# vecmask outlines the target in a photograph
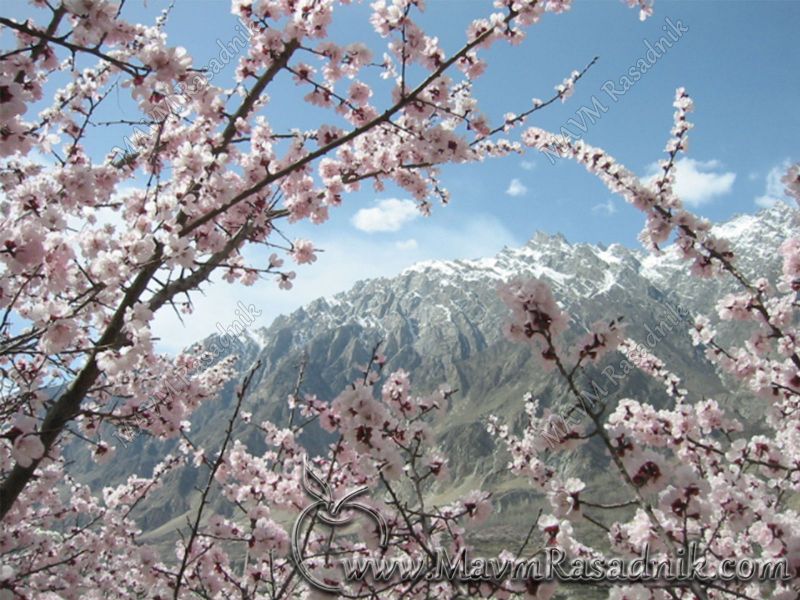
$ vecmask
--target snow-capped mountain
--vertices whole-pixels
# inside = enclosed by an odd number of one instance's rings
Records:
[[[672,247],[655,257],[616,244],[606,248],[588,244],[570,244],[563,236],[538,233],[523,247],[505,249],[493,257],[470,260],[422,262],[392,277],[362,281],[346,292],[317,300],[287,316],[278,317],[269,327],[250,332],[239,352],[243,371],[258,357],[264,365],[246,407],[256,423],[269,418],[279,422],[287,415],[285,400],[295,384],[299,362],[307,355],[304,391],[330,400],[354,378],[356,365],[365,363],[378,340],[389,359],[387,369],[407,368],[418,393],[431,391],[445,383],[459,390],[447,410],[447,418],[437,425],[441,447],[450,457],[454,488],[468,484],[501,490],[496,497],[503,511],[513,510],[529,501],[524,485],[511,485],[505,478],[505,458],[499,455],[484,426],[490,413],[518,424],[524,392],[531,392],[557,411],[571,402],[560,380],[538,369],[527,347],[504,340],[501,329],[509,313],[496,294],[498,284],[520,275],[544,278],[552,287],[557,299],[572,317],[572,334],[579,334],[588,323],[625,316],[628,336],[644,344],[652,331],[663,331],[652,351],[670,365],[692,394],[739,402],[739,408],[746,411],[746,395],[721,379],[688,337],[689,320],[680,323],[675,314],[709,312],[723,291],[736,289],[732,281],[704,280],[688,277],[688,266]],[[753,215],[739,216],[715,228],[715,233],[731,241],[743,273],[752,278],[764,276],[773,281],[780,269],[779,245],[790,235],[800,233],[800,213],[782,203]],[[646,397],[655,403],[668,402],[661,386],[636,372],[618,383],[603,375],[602,367],[585,373],[584,386],[595,384],[604,390],[603,401],[611,405],[625,396]],[[194,481],[188,479],[162,492],[159,506],[145,513],[146,527],[155,527],[187,509]],[[228,395],[198,411],[192,426],[193,436],[211,447],[220,436],[231,399]],[[116,472],[147,470],[159,452],[158,443],[141,439],[118,451]],[[602,452],[574,454],[561,468],[585,471],[603,464]],[[327,441],[319,430],[304,439],[310,450],[319,450]],[[113,470],[92,470],[93,479],[106,482],[113,478]],[[256,449],[262,442],[255,433],[243,435]],[[604,364],[619,363],[620,356],[611,356]],[[119,470],[119,461],[135,463]]]
[[[700,299],[719,288],[736,289],[731,281],[704,281],[687,277],[689,265],[679,257],[677,249],[670,245],[661,255],[652,255],[616,244],[604,248],[589,244],[571,244],[562,236],[539,232],[523,247],[505,249],[493,257],[472,260],[424,261],[406,269],[395,277],[359,282],[349,291],[315,301],[292,315],[280,318],[260,336],[270,340],[269,331],[289,323],[295,326],[294,344],[302,345],[323,328],[333,325],[352,325],[391,336],[400,322],[416,322],[421,330],[440,327],[443,321],[452,321],[460,315],[491,339],[499,334],[491,329],[496,319],[505,317],[492,309],[499,305],[493,294],[498,284],[518,276],[542,278],[550,284],[559,300],[566,306],[614,295],[615,288],[628,294],[643,287],[651,287],[691,310],[705,308]],[[737,266],[750,277],[775,276],[779,267],[776,249],[793,232],[800,231],[800,213],[785,204],[779,203],[754,215],[742,215],[713,228],[713,233],[730,241],[737,252]],[[486,320],[478,321],[477,314],[483,315]]]

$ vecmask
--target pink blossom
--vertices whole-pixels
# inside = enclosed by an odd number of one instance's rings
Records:
[[[305,240],[295,240],[291,253],[292,257],[298,264],[311,263],[315,262],[317,259],[312,242]]]
[[[38,434],[39,433],[22,433],[15,438],[11,454],[20,466],[25,467],[29,467],[35,461],[44,456],[45,448]]]
[[[796,163],[787,170],[787,172],[781,180],[786,186],[785,190],[787,195],[795,198],[795,200],[800,206],[800,163]]]

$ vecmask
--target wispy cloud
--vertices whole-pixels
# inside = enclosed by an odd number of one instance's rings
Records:
[[[530,171],[533,170],[536,166],[536,165],[535,161],[531,160],[523,160],[520,164],[523,170]]]
[[[510,196],[515,197],[519,197],[525,195],[529,189],[518,179],[514,177],[510,182],[507,189],[505,193]]]
[[[785,174],[790,165],[790,161],[786,160],[784,162],[774,167],[768,172],[766,177],[764,194],[755,198],[755,204],[760,207],[764,208],[772,206],[777,202],[786,201],[785,186],[781,180]]]
[[[416,239],[412,238],[395,242],[395,247],[400,250],[406,251],[410,250],[414,250],[418,248],[418,244]]]
[[[721,171],[722,164],[719,160],[700,161],[689,158],[682,158],[675,162],[675,181],[674,190],[684,204],[697,207],[708,203],[717,198],[730,192],[736,179],[736,173]],[[654,177],[660,175],[661,169],[656,163],[649,166],[648,174]]]
[[[592,212],[597,213],[603,213],[609,215],[611,215],[617,212],[616,207],[610,198],[606,202],[597,204],[592,208]]]
[[[359,230],[370,233],[379,232],[391,232],[400,230],[404,225],[416,218],[421,214],[412,200],[404,199],[390,198],[378,201],[375,207],[361,209],[352,217],[352,224]]]

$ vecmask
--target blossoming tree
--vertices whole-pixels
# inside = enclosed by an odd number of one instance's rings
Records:
[[[513,316],[507,331],[510,338],[530,344],[545,366],[555,369],[567,384],[578,410],[586,416],[592,430],[579,425],[558,431],[556,453],[572,449],[594,436],[599,437],[629,496],[621,502],[605,503],[586,498],[584,481],[562,477],[545,462],[554,438],[541,435],[551,427],[554,416],[540,413],[537,400],[527,398],[528,424],[519,436],[494,419],[489,426],[512,454],[511,470],[527,476],[535,487],[547,494],[553,512],[540,521],[550,543],[566,549],[572,555],[593,558],[603,555],[574,537],[572,523],[583,520],[605,531],[613,550],[624,556],[640,556],[646,545],[665,558],[675,559],[695,544],[707,566],[716,570],[724,561],[744,557],[786,560],[788,578],[780,582],[697,580],[685,583],[690,598],[795,598],[800,574],[800,531],[797,527],[798,514],[791,501],[800,488],[800,448],[797,443],[800,426],[800,354],[798,344],[797,293],[800,289],[800,238],[792,237],[781,245],[783,268],[781,281],[749,280],[737,267],[736,257],[727,242],[712,236],[710,223],[686,211],[673,189],[676,156],[686,151],[692,102],[685,90],[676,91],[674,125],[659,178],[645,183],[603,150],[531,127],[522,135],[525,143],[535,148],[557,148],[561,155],[578,161],[647,216],[640,240],[654,252],[673,235],[683,258],[690,262],[693,277],[733,277],[741,292],[717,299],[717,320],[748,322],[753,335],[740,346],[726,347],[717,339],[716,326],[704,315],[697,316],[691,333],[694,341],[721,370],[740,380],[750,393],[767,401],[766,435],[750,435],[740,420],[726,415],[714,399],[693,399],[662,361],[625,338],[618,321],[596,323],[571,352],[562,345],[567,317],[542,282],[513,282],[500,291]],[[583,367],[618,349],[631,363],[664,384],[675,405],[660,410],[634,399],[622,399],[610,414],[580,391],[578,383]],[[684,597],[684,591],[633,586],[612,589],[612,598],[657,598]],[[785,174],[786,193],[800,203],[800,165],[796,164]],[[604,523],[600,513],[631,508],[630,518]]]
[[[709,224],[685,211],[671,188],[675,156],[685,148],[690,99],[679,90],[675,125],[661,179],[645,184],[601,150],[529,128],[517,142],[509,137],[534,112],[568,97],[583,71],[573,71],[549,99],[493,125],[482,113],[470,85],[486,68],[480,54],[495,43],[517,43],[544,14],[570,8],[566,0],[497,0],[494,12],[468,26],[463,47],[449,56],[415,18],[425,8],[421,0],[373,3],[371,25],[388,42],[381,58],[360,42],[335,44],[326,31],[347,0],[235,0],[232,10],[250,30],[250,44],[238,61],[233,91],[213,86],[184,50],[169,45],[164,30],[168,10],[151,26],[125,21],[124,6],[100,0],[66,0],[60,3],[36,1],[46,20],[0,20],[13,42],[0,53],[0,217],[2,224],[0,290],[0,365],[3,375],[0,406],[0,588],[18,597],[198,597],[287,598],[320,593],[302,574],[346,597],[465,595],[552,597],[557,584],[486,582],[478,587],[427,578],[423,570],[406,580],[341,582],[336,562],[340,552],[421,558],[465,547],[464,524],[488,516],[488,495],[477,490],[449,506],[431,507],[424,494],[429,481],[446,475],[446,459],[434,450],[429,419],[451,392],[414,397],[407,373],[380,374],[384,359],[376,350],[357,381],[331,402],[298,392],[289,399],[291,416],[287,424],[257,423],[271,449],[257,457],[233,436],[234,425],[251,417],[240,410],[254,371],[240,383],[224,439],[216,449],[195,445],[187,424],[194,410],[233,377],[233,358],[214,363],[196,351],[169,358],[155,352],[150,323],[158,310],[192,311],[192,294],[214,274],[249,285],[266,274],[288,289],[295,273],[284,269],[280,252],[300,264],[315,260],[312,241],[281,242],[280,222],[321,221],[363,182],[398,184],[415,198],[423,212],[449,196],[438,181],[439,166],[553,146],[583,164],[648,216],[643,239],[655,251],[673,232],[697,276],[733,276],[742,286],[741,294],[720,300],[720,318],[754,321],[758,332],[740,349],[719,345],[710,321],[698,320],[695,335],[713,359],[771,401],[770,436],[747,438],[713,401],[693,403],[655,356],[631,359],[675,389],[675,407],[660,411],[628,399],[603,421],[601,409],[586,408],[595,429],[564,437],[564,448],[597,434],[630,493],[631,518],[606,526],[588,513],[607,508],[584,498],[582,481],[562,479],[547,466],[536,434],[541,419],[531,402],[529,426],[520,437],[497,422],[490,426],[509,447],[513,468],[546,493],[552,508],[537,521],[548,545],[557,544],[572,555],[602,555],[573,537],[570,521],[589,518],[608,531],[611,552],[636,553],[645,542],[667,556],[694,539],[713,560],[742,553],[789,557],[794,577],[800,562],[797,514],[785,505],[798,486],[798,359],[795,296],[800,286],[800,240],[784,243],[784,281],[746,281],[727,246],[709,234]],[[509,336],[533,345],[582,401],[575,383],[582,366],[617,348],[624,338],[618,322],[598,324],[571,356],[560,344],[566,318],[544,282],[513,282],[501,291],[513,314]],[[104,461],[114,452],[101,431],[133,424],[150,436],[181,439],[177,452],[163,458],[150,477],[134,476],[98,496],[71,477],[62,452],[66,443],[85,443]],[[175,542],[175,557],[164,557],[144,541],[132,513],[171,470],[203,465],[209,475],[185,535]],[[315,519],[301,532],[300,559],[289,557],[290,529],[282,515],[299,513],[312,496],[330,502],[364,485],[385,491],[384,500],[366,500],[387,525],[385,541],[366,525],[360,539],[331,540]],[[111,89],[127,90],[148,130],[130,153],[92,157],[91,138]],[[613,597],[794,597],[793,584],[693,584],[655,589],[615,587]],[[278,131],[271,125],[268,90],[287,75],[301,88],[305,101],[328,112],[312,130]],[[329,453],[311,460],[315,477],[309,477],[296,436],[315,420],[334,437]],[[250,244],[276,248],[267,264],[247,264],[242,252]],[[382,107],[373,101],[373,70],[385,80],[390,104]],[[165,391],[163,374],[179,368],[192,377]],[[230,504],[233,518],[214,512],[210,498],[217,492]],[[786,177],[791,194],[800,195],[800,170],[795,166]],[[113,212],[124,226],[102,225],[97,216]],[[529,539],[513,555],[537,551]],[[628,2],[649,15],[649,2]],[[118,191],[126,182],[136,189],[123,196]],[[51,98],[35,116],[29,108]],[[50,93],[51,81],[66,81]]]

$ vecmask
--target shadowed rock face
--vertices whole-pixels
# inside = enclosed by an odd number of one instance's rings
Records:
[[[277,318],[269,327],[250,332],[240,349],[239,367],[244,371],[259,357],[264,365],[244,409],[253,413],[255,424],[269,418],[280,423],[288,416],[285,402],[296,381],[297,369],[305,353],[308,361],[303,391],[330,400],[355,377],[355,365],[366,363],[377,341],[389,359],[386,369],[408,369],[416,393],[430,392],[445,383],[458,390],[437,427],[441,446],[450,459],[451,483],[431,492],[443,495],[466,480],[495,491],[500,516],[533,500],[523,481],[514,484],[506,472],[506,461],[484,428],[487,415],[493,414],[520,426],[523,394],[531,391],[545,405],[561,411],[571,404],[562,381],[537,367],[527,347],[504,340],[501,329],[509,314],[496,295],[497,284],[517,276],[542,278],[551,285],[557,298],[573,319],[567,339],[576,337],[592,322],[625,316],[628,336],[643,344],[657,340],[652,350],[682,379],[693,396],[713,396],[724,403],[735,401],[741,413],[755,407],[754,401],[732,383],[722,380],[686,334],[691,317],[681,323],[675,313],[710,313],[721,294],[735,289],[730,279],[710,281],[687,277],[689,265],[679,260],[674,248],[655,258],[615,244],[607,248],[586,244],[570,244],[562,237],[538,233],[523,248],[508,248],[491,258],[420,263],[391,278],[358,282],[350,291],[315,301],[290,315]],[[741,216],[715,229],[719,236],[729,238],[740,257],[740,268],[748,277],[766,277],[774,281],[781,269],[777,248],[793,232],[799,231],[798,212],[781,203],[754,216]],[[581,384],[611,406],[622,397],[646,398],[658,405],[669,402],[661,386],[636,371],[624,378],[612,377],[623,357],[615,353],[585,374]],[[170,444],[138,438],[126,448],[119,447],[114,462],[99,467],[90,463],[82,449],[72,452],[83,478],[99,485],[117,481],[133,472],[147,472]],[[192,470],[158,492],[141,516],[144,527],[150,530],[188,509],[192,488],[201,481],[202,473]],[[192,436],[209,449],[219,445],[232,401],[232,384],[220,398],[199,410],[193,419]],[[608,484],[603,453],[591,444],[561,460],[557,467]],[[309,430],[302,439],[312,453],[323,449],[328,439],[320,430]],[[265,447],[258,435],[241,432],[254,451]],[[728,336],[746,333],[732,330]]]

